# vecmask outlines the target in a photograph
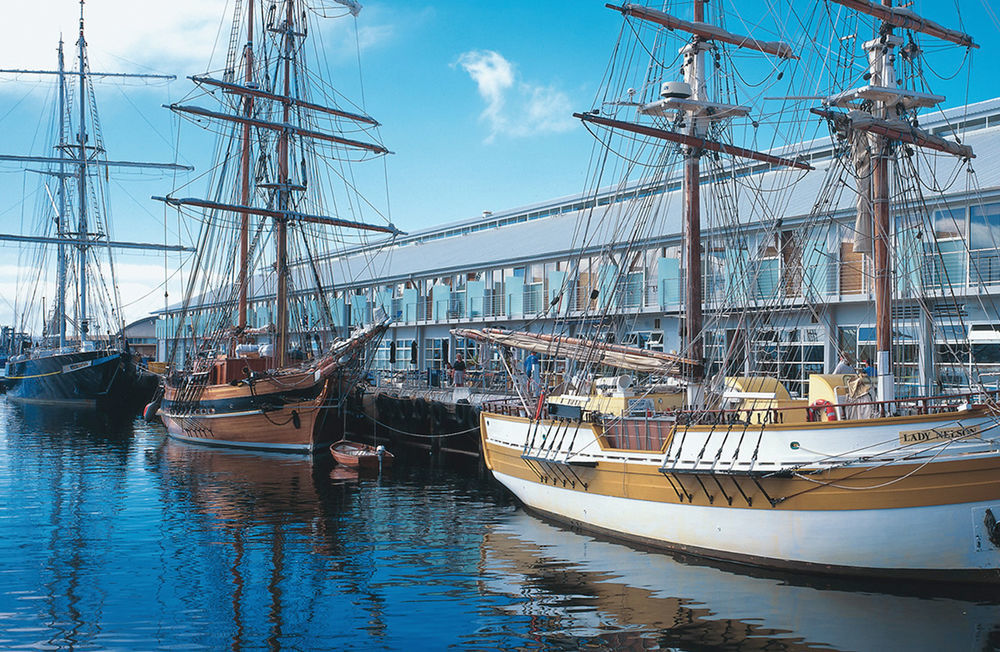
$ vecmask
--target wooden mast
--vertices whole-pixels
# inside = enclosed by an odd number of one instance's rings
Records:
[[[249,226],[249,213],[242,211],[240,226],[240,263],[238,283],[239,293],[237,337],[239,342],[244,340],[247,321]],[[251,124],[244,121],[242,133],[241,170],[241,203],[245,206],[249,206],[251,189],[250,180]],[[244,51],[244,82],[248,87],[253,81],[253,29],[254,1],[248,2],[247,41]],[[244,114],[245,118],[251,118],[253,113],[254,99],[253,95],[247,95],[243,97]]]
[[[808,164],[729,145],[707,139],[708,125],[715,121],[749,113],[747,107],[715,103],[708,100],[705,76],[704,52],[713,48],[713,41],[720,41],[787,59],[797,58],[790,46],[782,42],[766,42],[734,34],[704,22],[704,5],[707,0],[694,0],[694,21],[685,21],[655,9],[637,4],[605,5],[625,15],[655,23],[671,30],[683,30],[693,35],[691,41],[681,49],[684,77],[691,94],[682,100],[664,94],[660,100],[639,107],[640,113],[658,115],[673,111],[685,114],[685,133],[614,120],[591,114],[573,114],[582,120],[675,142],[685,146],[683,178],[685,253],[685,316],[683,342],[687,357],[693,361],[686,365],[685,377],[688,382],[687,403],[691,408],[703,404],[704,357],[702,260],[700,198],[700,157],[707,150],[806,170],[813,169]]]
[[[905,42],[893,33],[895,27],[922,32],[970,48],[978,47],[969,35],[945,28],[903,9],[893,9],[891,0],[881,0],[873,3],[866,0],[830,0],[836,3],[880,19],[883,25],[874,38],[864,44],[869,60],[869,84],[829,97],[823,102],[828,106],[839,106],[853,109],[846,116],[823,109],[812,111],[836,123],[869,133],[872,164],[873,261],[875,282],[874,294],[876,318],[876,387],[880,401],[892,401],[896,398],[892,356],[892,263],[890,259],[890,242],[892,231],[890,211],[891,191],[889,177],[889,158],[896,142],[900,141],[966,158],[975,157],[971,148],[920,131],[892,111],[903,109],[935,106],[945,98],[899,86],[895,69],[896,48]],[[857,100],[872,102],[870,112],[858,108]]]
[[[871,134],[874,153],[872,167],[873,229],[873,240],[876,324],[876,361],[878,398],[883,401],[894,401],[895,393],[892,360],[892,332],[891,303],[892,299],[891,262],[889,258],[889,241],[892,233],[890,218],[889,152],[892,142],[884,136]],[[872,85],[893,88],[897,85],[893,64],[894,58],[892,50],[893,28],[892,23],[884,23],[882,43],[872,43],[872,53],[870,57],[874,67],[872,78]],[[876,102],[875,111],[878,117],[884,119],[888,118],[889,106],[885,101]],[[891,0],[882,0],[883,7],[891,7]]]
[[[700,201],[700,148],[692,147],[686,151],[683,178],[686,274],[684,350],[687,357],[696,361],[690,368],[687,377],[688,382],[687,401],[690,408],[703,403],[703,357],[702,272]],[[705,99],[703,72],[703,51],[706,45],[700,36],[695,35],[689,45],[684,48],[685,62],[684,67],[685,81],[690,85],[693,99],[697,101]],[[689,114],[687,130],[690,137],[699,138],[703,135],[699,119]],[[704,23],[704,0],[694,0],[694,22]]]
[[[287,218],[277,218],[276,223],[276,274],[277,278],[276,301],[276,363],[279,368],[285,366],[288,341],[287,268]],[[291,58],[293,51],[293,0],[286,0],[286,14],[284,30],[284,83],[283,93],[286,100],[283,104],[283,124],[289,124],[291,115],[291,103],[287,101],[291,94]],[[290,207],[289,132],[285,130],[281,132],[278,144],[278,182],[279,210],[288,211]]]

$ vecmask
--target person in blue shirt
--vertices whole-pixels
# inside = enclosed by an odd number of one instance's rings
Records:
[[[869,359],[866,359],[864,363],[864,373],[871,378],[874,378],[877,374],[876,368]]]
[[[528,383],[528,390],[529,394],[536,395],[540,387],[540,360],[537,353],[532,352],[524,359],[524,370]]]

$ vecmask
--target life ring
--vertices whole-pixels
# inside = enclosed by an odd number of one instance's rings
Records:
[[[819,421],[819,411],[824,408],[825,410],[827,421],[835,421],[838,419],[837,415],[836,408],[830,401],[823,399],[817,399],[810,405],[811,421]]]

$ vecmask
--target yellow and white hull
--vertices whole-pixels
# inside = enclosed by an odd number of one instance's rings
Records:
[[[767,566],[837,574],[1000,582],[1000,454],[992,440],[994,420],[980,411],[967,413],[790,426],[673,426],[657,450],[612,448],[614,440],[600,424],[560,421],[540,421],[486,413],[482,414],[483,450],[488,468],[529,508],[575,526],[647,544],[709,557]]]

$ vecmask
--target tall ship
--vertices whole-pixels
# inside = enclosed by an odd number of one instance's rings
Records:
[[[617,229],[633,236],[596,259],[577,262],[600,278],[589,297],[592,329],[572,333],[463,329],[454,334],[498,346],[513,363],[516,350],[535,353],[515,401],[482,412],[483,455],[494,476],[533,511],[591,531],[714,559],[829,575],[997,583],[1000,579],[1000,454],[995,383],[971,371],[967,390],[931,393],[917,381],[918,370],[932,361],[916,358],[916,325],[950,313],[961,331],[961,316],[938,308],[956,300],[947,278],[956,274],[947,238],[936,234],[961,221],[944,200],[944,185],[926,179],[974,177],[974,151],[955,137],[921,129],[921,117],[946,99],[927,90],[922,42],[975,48],[972,38],[901,8],[859,0],[830,0],[822,18],[788,14],[807,45],[831,34],[819,61],[809,66],[789,44],[729,32],[721,4],[696,2],[609,5],[626,20],[595,109],[576,115],[607,149],[599,170],[618,169],[669,185],[677,167],[683,198],[683,318],[680,351],[652,352],[616,342],[621,319],[611,316],[606,297],[626,282],[641,253],[628,245],[656,228],[658,204],[641,199],[588,212],[589,228]],[[768,367],[749,354],[793,307],[813,323],[822,323],[827,311],[804,261],[817,254],[836,207],[855,204],[857,214],[846,253],[873,288],[866,359],[851,359],[863,337],[837,343],[845,357],[836,368],[813,374],[793,394],[777,379],[781,358]],[[837,87],[820,97],[791,95],[765,115],[821,127],[834,155],[815,169],[788,144],[762,153],[748,143],[768,138],[761,111],[738,100],[760,101],[787,72],[817,87],[817,70],[830,71]],[[816,188],[813,212],[802,224],[783,225],[781,201],[760,201],[804,182]],[[756,210],[756,218],[771,228],[755,242],[746,239],[744,226]],[[972,207],[971,227],[990,234],[996,218]],[[756,53],[767,56],[764,67],[730,67]],[[733,168],[736,160],[761,167],[753,179]],[[961,360],[961,352],[944,348],[937,355]],[[706,286],[723,300],[705,303]],[[702,239],[703,224],[713,228],[714,238]],[[811,113],[789,108],[812,101]],[[720,347],[716,333],[733,335]],[[792,33],[785,24],[767,33]]]
[[[329,85],[326,56],[310,36],[310,21],[357,18],[361,6],[354,2],[312,3],[298,0],[236,2],[224,71],[191,77],[197,88],[188,99],[169,106],[174,111],[219,131],[218,161],[210,199],[172,196],[159,198],[201,224],[196,265],[186,291],[182,317],[167,323],[175,335],[169,358],[172,369],[166,379],[159,414],[172,437],[204,444],[309,453],[342,438],[343,404],[363,374],[366,348],[377,343],[389,320],[383,316],[362,329],[334,328],[333,280],[320,255],[340,243],[366,238],[389,240],[399,233],[382,210],[360,193],[355,164],[389,154],[377,137],[378,122]],[[222,105],[208,108],[192,103],[199,98],[216,100]]]
[[[19,297],[17,330],[26,332],[40,321],[42,333],[11,339],[6,369],[7,396],[14,401],[100,409],[112,413],[136,412],[153,396],[158,378],[140,369],[126,338],[121,298],[117,288],[114,252],[119,250],[184,251],[184,246],[114,240],[111,235],[110,182],[112,172],[143,170],[167,172],[193,169],[176,163],[151,163],[110,159],[107,154],[94,91],[95,79],[174,79],[169,75],[101,72],[90,70],[84,28],[84,4],[81,0],[75,69],[66,68],[62,40],[58,48],[57,70],[1,70],[0,74],[40,75],[56,79],[52,151],[43,156],[0,154],[0,163],[20,164],[43,177],[48,200],[38,215],[38,232],[31,234],[0,233],[0,241],[15,242],[32,258],[31,269],[38,275],[26,283],[26,297]],[[51,268],[55,252],[55,300],[46,307],[44,298],[47,285],[44,273]]]

